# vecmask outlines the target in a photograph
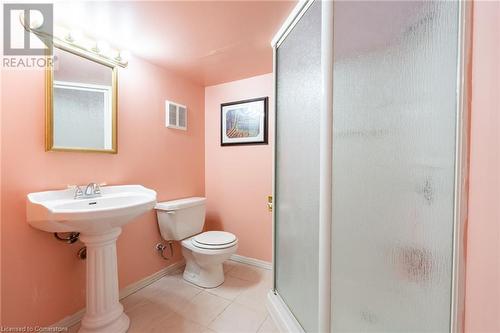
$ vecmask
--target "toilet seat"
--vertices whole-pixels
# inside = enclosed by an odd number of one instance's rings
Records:
[[[213,250],[228,248],[233,246],[237,243],[237,239],[235,235],[231,233],[222,231],[207,231],[209,232],[204,232],[191,238],[191,244],[198,248]]]

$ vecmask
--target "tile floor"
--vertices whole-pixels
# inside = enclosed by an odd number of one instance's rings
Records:
[[[131,318],[131,323],[128,333],[144,333],[148,332],[167,333],[272,333],[278,332],[266,309],[266,298],[272,282],[271,271],[231,261],[227,261],[224,265],[225,275],[225,282],[219,287],[212,289],[202,289],[187,282],[182,279],[182,271],[164,277],[152,284],[121,300],[127,315]],[[79,325],[75,325],[68,332],[76,332]]]

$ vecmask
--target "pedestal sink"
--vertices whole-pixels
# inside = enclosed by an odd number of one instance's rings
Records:
[[[146,211],[153,209],[156,201],[156,192],[139,185],[125,185],[121,186],[109,186],[101,188],[101,196],[90,198],[74,199],[74,190],[47,191],[27,194],[27,218],[30,225],[38,229],[49,232],[80,232],[80,239],[87,246],[87,271],[86,312],[81,324],[80,333],[117,333],[126,332],[129,326],[129,319],[123,312],[123,307],[119,301],[116,248],[116,241],[121,232],[121,227]]]

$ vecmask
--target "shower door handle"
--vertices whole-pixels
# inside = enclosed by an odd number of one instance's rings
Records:
[[[272,212],[273,208],[273,195],[272,197],[271,195],[267,197],[267,203],[268,211],[271,212]]]

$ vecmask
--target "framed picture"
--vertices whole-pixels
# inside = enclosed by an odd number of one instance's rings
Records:
[[[262,97],[253,99],[221,104],[221,146],[236,145],[243,145],[268,144],[268,97]]]

